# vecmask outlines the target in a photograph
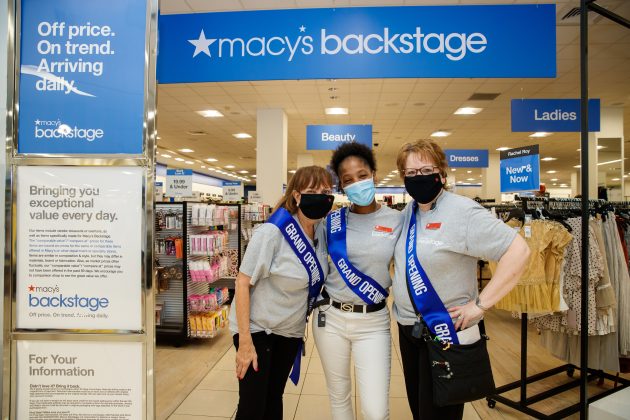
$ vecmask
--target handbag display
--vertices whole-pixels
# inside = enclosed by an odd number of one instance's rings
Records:
[[[428,333],[425,338],[428,347],[429,359],[433,385],[433,402],[438,406],[456,405],[477,400],[495,393],[495,386],[487,346],[487,337],[482,320],[479,324],[481,339],[472,344],[450,344],[434,339]]]

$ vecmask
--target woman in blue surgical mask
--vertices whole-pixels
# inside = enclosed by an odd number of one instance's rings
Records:
[[[391,340],[389,311],[386,302],[388,290],[392,283],[389,269],[397,240],[400,234],[402,221],[400,212],[377,203],[375,196],[376,163],[372,149],[356,143],[348,143],[339,147],[332,156],[331,166],[339,179],[339,185],[352,205],[330,213],[326,219],[326,240],[330,257],[328,274],[323,292],[313,316],[313,333],[326,378],[333,420],[354,419],[351,395],[351,356],[353,360],[363,417],[367,420],[389,419],[389,392],[391,361]]]

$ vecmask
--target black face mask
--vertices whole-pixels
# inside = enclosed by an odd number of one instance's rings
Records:
[[[413,177],[405,177],[404,180],[406,190],[414,200],[421,204],[425,204],[429,203],[437,197],[444,185],[442,182],[441,177],[439,173],[428,175],[417,175]]]
[[[334,201],[334,195],[318,194],[310,194],[302,193],[299,207],[303,214],[308,218],[314,220],[320,219],[326,216],[332,208]]]

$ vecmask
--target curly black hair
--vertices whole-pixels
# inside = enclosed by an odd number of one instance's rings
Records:
[[[364,161],[374,173],[377,170],[375,157],[372,149],[362,144],[352,142],[350,143],[345,143],[339,146],[334,152],[331,158],[331,162],[330,164],[333,171],[339,176],[339,167],[344,160],[349,157],[356,157]]]

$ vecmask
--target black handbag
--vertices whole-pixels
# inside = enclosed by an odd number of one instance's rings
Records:
[[[433,339],[429,336],[425,337],[428,348],[430,366],[433,382],[433,399],[435,404],[440,407],[465,403],[483,398],[495,393],[495,386],[487,346],[487,338],[482,320],[479,324],[481,339],[472,344],[452,344]]]

